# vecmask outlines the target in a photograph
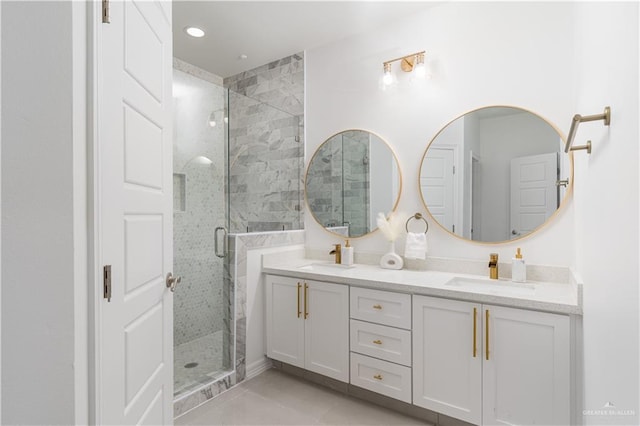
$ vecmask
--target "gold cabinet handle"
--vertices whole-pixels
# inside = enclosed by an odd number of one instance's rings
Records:
[[[379,345],[383,344],[381,343],[383,342],[379,339],[375,340],[374,339],[373,343]]]
[[[307,319],[309,315],[308,310],[308,288],[309,288],[307,283],[305,283],[304,286],[304,319]]]
[[[485,345],[485,350],[486,360],[489,360],[489,311],[488,308],[485,312],[485,340],[486,338]]]
[[[477,308],[474,307],[473,312],[473,357],[475,358],[477,355]]]
[[[377,374],[372,377],[377,380],[382,380],[383,378],[381,374]]]
[[[380,310],[382,309],[382,306],[379,304],[375,304],[377,305],[373,305],[373,309]]]
[[[300,309],[300,290],[302,286],[301,285],[299,281],[297,284],[297,318],[301,318],[300,317],[302,313]]]

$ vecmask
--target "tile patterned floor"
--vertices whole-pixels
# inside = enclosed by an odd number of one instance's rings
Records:
[[[174,348],[174,396],[182,394],[203,384],[211,382],[213,378],[217,377],[225,372],[225,367],[223,364],[223,336],[222,331],[219,331],[180,345]]]
[[[389,425],[426,425],[423,421],[410,417],[340,393],[281,372],[277,370],[271,369],[252,379],[244,382],[203,405],[175,420],[175,425]]]

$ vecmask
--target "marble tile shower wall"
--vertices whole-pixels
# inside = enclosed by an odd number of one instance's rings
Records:
[[[225,79],[224,84],[229,90],[229,180],[230,232],[255,232],[298,229],[302,228],[304,149],[303,131],[304,121],[304,57],[299,53]]]
[[[308,191],[307,198],[310,207],[317,221],[325,227],[331,227],[342,226],[344,221],[342,191],[342,136],[338,135],[333,137],[321,146],[314,156],[308,171],[307,182]]]
[[[313,163],[309,170],[308,183],[308,200],[315,217],[325,227],[348,225],[349,235],[361,235],[369,231],[369,213],[369,137],[363,132],[344,132],[333,137],[323,145],[314,157]]]
[[[223,260],[214,255],[214,228],[225,224],[224,179],[224,126],[211,127],[208,123],[211,112],[219,111],[221,122],[225,104],[224,87],[211,82],[214,78],[205,79],[201,69],[195,77],[191,70],[196,68],[187,64],[174,61],[174,82],[176,89],[174,96],[174,272],[183,279],[174,296],[174,344],[179,345],[223,329],[225,325],[223,305]]]
[[[349,224],[350,235],[363,235],[369,231],[369,201],[370,203],[369,191],[370,181],[369,176],[369,136],[364,132],[350,132],[343,133],[343,189],[344,221]]]

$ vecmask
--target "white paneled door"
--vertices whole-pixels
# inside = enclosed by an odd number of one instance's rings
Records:
[[[454,153],[453,149],[441,148],[430,148],[429,155],[425,157],[420,175],[420,184],[425,203],[429,206],[429,210],[432,216],[444,227],[451,232],[455,232],[454,226],[455,204],[456,195],[454,183]]]
[[[559,192],[556,183],[558,179],[558,153],[553,153],[530,156],[511,159],[511,207],[510,211],[511,231],[510,238],[516,238],[529,233],[542,224],[555,212],[559,205]]]
[[[98,267],[102,273],[104,265],[111,265],[111,299],[102,298],[102,280],[98,283],[100,299],[97,306],[96,375],[95,381],[96,397],[95,418],[97,424],[171,424],[173,417],[173,342],[172,329],[173,315],[172,294],[165,284],[172,265],[172,122],[171,100],[172,52],[171,3],[167,1],[110,1],[110,23],[99,23],[96,27],[96,88],[97,116],[96,169]]]

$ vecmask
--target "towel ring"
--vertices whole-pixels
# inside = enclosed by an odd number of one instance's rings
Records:
[[[421,219],[424,221],[426,228],[424,232],[425,234],[428,232],[429,226],[428,222],[426,220],[420,212],[416,213],[407,220],[405,227],[406,231],[409,232],[408,227],[409,222],[413,219],[419,220]]]

